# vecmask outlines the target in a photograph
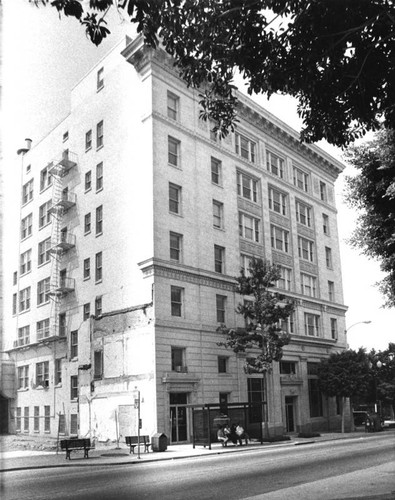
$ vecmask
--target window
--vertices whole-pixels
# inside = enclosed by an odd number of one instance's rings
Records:
[[[88,319],[89,319],[90,315],[90,303],[87,303],[83,305],[83,319],[84,321]]]
[[[26,173],[29,173],[31,170],[31,165],[30,164],[26,166]]]
[[[65,337],[67,332],[67,326],[66,317],[66,313],[60,313],[58,317],[59,321],[59,336],[61,337]]]
[[[97,282],[102,281],[102,252],[100,252],[96,254],[95,259],[95,281]]]
[[[15,315],[17,314],[17,293],[15,293],[13,294],[12,303],[12,314]]]
[[[32,234],[32,222],[33,218],[32,213],[22,219],[21,224],[21,238],[22,240],[26,238]]]
[[[21,276],[31,271],[31,253],[32,255],[31,249],[30,249],[20,255],[20,274]]]
[[[97,124],[96,129],[96,148],[98,149],[102,147],[104,143],[104,130],[103,121],[101,121]]]
[[[104,69],[102,66],[97,72],[97,89],[98,91],[102,89],[104,86]]]
[[[49,385],[49,363],[50,362],[46,361],[44,362],[36,363],[36,386],[48,387]]]
[[[14,271],[13,274],[13,285],[16,285],[17,283],[18,275],[17,271]]]
[[[174,184],[169,183],[169,211],[175,214],[176,214],[180,215],[181,211],[181,187]]]
[[[96,208],[96,235],[98,235],[102,234],[103,230],[103,207],[102,205]]]
[[[310,418],[319,417],[323,416],[323,412],[322,397],[321,392],[319,387],[318,374],[318,363],[307,363],[308,381],[309,398],[310,410]]]
[[[79,357],[78,356],[78,330],[75,330],[70,332],[70,357],[71,359]]]
[[[18,375],[18,389],[28,389],[29,385],[29,365],[26,365],[18,367],[17,371]]]
[[[67,130],[65,133],[64,131],[63,138],[63,142],[66,142],[69,138],[69,133]]]
[[[18,328],[18,346],[28,345],[30,342],[30,325],[29,325],[22,327]]]
[[[31,289],[32,288],[28,287],[19,292],[19,312],[22,312],[30,309],[30,305]]]
[[[74,413],[71,413],[70,416],[70,435],[77,436],[78,434],[78,414]]]
[[[305,260],[312,262],[314,262],[314,243],[311,241],[305,238],[299,236],[298,239],[298,251],[299,257]]]
[[[91,232],[91,213],[87,213],[84,218],[84,234],[87,234]]]
[[[297,222],[304,225],[308,227],[311,227],[312,223],[312,219],[311,217],[312,211],[311,207],[308,206],[301,202],[297,201],[296,202],[296,216]]]
[[[44,264],[50,261],[51,238],[47,238],[39,243],[38,246],[38,264],[39,266]]]
[[[211,182],[217,185],[222,185],[222,162],[219,160],[213,157],[211,157]]]
[[[70,385],[71,395],[70,393],[71,400],[75,400],[78,399],[78,376],[71,376],[70,379]]]
[[[50,432],[50,406],[45,405],[44,408],[44,432]]]
[[[85,182],[84,187],[85,185],[85,192],[89,191],[91,189],[92,185],[92,174],[90,170],[89,171],[85,173]]]
[[[283,251],[284,252],[289,253],[289,232],[286,230],[273,225],[271,225],[271,245],[274,249]]]
[[[186,355],[185,348],[177,347],[171,347],[171,367],[172,371],[183,372],[187,371],[186,370],[185,355]]]
[[[269,208],[275,212],[282,215],[286,216],[287,214],[287,195],[275,189],[270,187],[269,190]]]
[[[62,383],[62,359],[60,358],[56,359],[55,360],[55,371],[54,375],[55,385],[58,385]]]
[[[279,320],[279,324],[280,328],[285,332],[289,334],[291,334],[295,332],[295,322],[294,317],[295,319],[294,313],[291,313],[291,314],[288,318]]]
[[[243,197],[251,201],[256,202],[258,201],[258,195],[257,191],[258,181],[247,175],[241,172],[237,172],[237,191],[238,195]]]
[[[21,421],[22,409],[21,407],[17,407],[16,410],[16,431],[21,431]]]
[[[329,220],[329,219],[328,215],[324,214],[322,214],[322,215],[323,233],[328,236],[330,235]]]
[[[332,270],[333,266],[332,257],[332,252],[331,248],[327,247],[325,247],[326,266],[326,267]]]
[[[173,286],[171,286],[171,315],[181,317],[182,315],[182,303],[183,289],[179,287]]]
[[[175,260],[173,261],[181,262],[182,254],[182,235],[172,232],[170,232],[170,259]]]
[[[217,142],[221,141],[221,136],[219,130],[215,129],[218,127],[218,123],[217,122],[213,120],[209,120],[209,126],[210,136],[210,140]]]
[[[24,184],[22,192],[22,203],[23,205],[27,203],[33,199],[33,179],[32,179],[25,184]]]
[[[38,321],[36,327],[37,340],[41,340],[50,336],[50,322],[49,318],[46,318],[46,319]]]
[[[85,258],[83,264],[83,276],[84,280],[89,279],[90,277],[90,258]]]
[[[284,160],[275,154],[267,150],[266,154],[266,158],[267,170],[273,174],[281,178],[284,178]]]
[[[179,167],[180,165],[180,141],[170,136],[168,136],[168,163],[174,166]]]
[[[96,191],[103,189],[103,162],[100,162],[96,167]]]
[[[333,281],[328,281],[328,297],[330,301],[334,301],[335,300],[335,296],[334,283]]]
[[[313,336],[318,337],[320,333],[320,323],[319,325],[320,317],[316,315],[309,313],[304,313],[304,318],[305,334],[309,336]]]
[[[226,301],[227,297],[225,296],[220,295],[216,295],[216,310],[217,322],[220,323],[224,324],[225,322]]]
[[[214,266],[215,272],[224,274],[225,254],[225,248],[222,247],[217,245],[214,245]]]
[[[102,296],[97,296],[95,299],[95,317],[97,317],[101,315],[102,313]]]
[[[39,228],[41,228],[45,226],[51,222],[51,215],[50,210],[52,206],[52,200],[47,201],[47,202],[40,206],[39,211]]]
[[[40,191],[42,191],[52,185],[52,177],[50,173],[50,166],[46,166],[40,173]]]
[[[167,93],[167,117],[173,120],[178,120],[179,116],[179,97],[171,92],[169,90]]]
[[[29,407],[24,407],[24,431],[27,432],[29,431]]]
[[[308,187],[309,175],[300,169],[294,166],[293,171],[293,182],[296,187],[306,192],[308,192]]]
[[[264,394],[264,382],[262,377],[256,378],[249,377],[247,380],[248,398],[248,402],[253,405],[250,409],[249,419],[250,423],[260,423],[263,419],[263,415],[262,411],[263,407],[263,402],[265,401]]]
[[[326,202],[327,200],[327,187],[325,183],[321,181],[320,182],[320,198],[321,200]]]
[[[218,373],[227,373],[228,371],[228,357],[224,356],[218,356]]]
[[[261,241],[260,240],[260,228],[259,230],[260,223],[259,219],[247,215],[243,213],[239,213],[239,235],[244,238],[257,242]]]
[[[98,350],[94,351],[94,379],[97,380],[102,379],[103,375],[103,351],[101,350]]]
[[[311,297],[317,297],[317,287],[316,289],[317,278],[313,276],[307,274],[301,273],[301,293],[305,295],[307,295]]]
[[[281,276],[277,281],[276,286],[279,288],[286,290],[291,290],[292,288],[292,269],[281,266],[279,266],[279,270],[281,274]]]
[[[245,136],[237,133],[235,135],[235,152],[240,156],[245,159],[255,163],[256,157],[256,143],[251,140]]]
[[[330,318],[331,334],[331,338],[335,340],[338,338],[338,330],[337,319],[335,318]]]
[[[41,305],[49,302],[50,281],[49,277],[42,280],[37,283],[37,305]]]
[[[58,433],[64,435],[66,432],[66,427],[65,414],[59,413],[58,414]]]
[[[34,406],[34,432],[39,432],[39,406]]]
[[[223,203],[219,202],[220,201],[213,200],[213,224],[214,228],[221,229],[223,229]]]
[[[249,273],[249,268],[252,261],[253,257],[248,255],[242,254],[240,256],[240,267],[243,272],[244,270],[245,275],[248,276],[249,276],[250,272]]]
[[[285,375],[295,375],[296,373],[296,362],[290,361],[280,361],[280,374]]]
[[[85,137],[85,150],[87,151],[91,149],[92,147],[92,130],[90,130],[86,132]]]

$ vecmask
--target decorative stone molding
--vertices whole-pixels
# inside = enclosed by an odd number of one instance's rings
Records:
[[[277,225],[281,227],[284,227],[288,229],[291,227],[291,223],[289,219],[289,218],[282,216],[281,215],[271,211],[269,216],[270,218],[270,223],[276,224]]]

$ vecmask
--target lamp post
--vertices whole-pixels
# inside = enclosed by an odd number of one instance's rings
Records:
[[[353,323],[350,327],[345,330],[345,334],[347,335],[350,330],[350,329],[359,324],[369,324],[373,322],[370,320],[363,320],[365,321],[360,321]],[[347,346],[349,349],[349,345],[347,342]]]

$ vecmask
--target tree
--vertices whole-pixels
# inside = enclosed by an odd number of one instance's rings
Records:
[[[325,395],[332,397],[341,397],[341,429],[344,433],[345,402],[345,398],[350,398],[351,404],[353,397],[364,395],[368,391],[370,376],[369,360],[364,349],[360,348],[358,351],[348,350],[338,353],[331,354],[329,358],[321,362],[318,370],[319,384],[320,388]]]
[[[233,83],[234,70],[238,70],[246,80],[249,93],[287,94],[299,99],[298,112],[303,120],[302,140],[312,142],[325,138],[332,144],[343,146],[370,129],[377,129],[383,119],[388,127],[395,128],[395,59],[392,54],[395,37],[395,8],[393,0],[335,0],[329,1],[297,0],[89,0],[28,0],[37,4],[49,4],[61,14],[75,17],[85,29],[88,37],[97,45],[110,34],[105,17],[111,7],[115,8],[137,27],[137,32],[143,35],[147,44],[157,47],[159,38],[165,51],[174,58],[181,75],[188,85],[203,89],[201,100],[203,119],[210,117],[216,121],[218,129],[225,135],[233,128],[237,120],[236,101]]]
[[[375,139],[359,146],[354,146],[349,148],[346,156],[348,161],[357,171],[357,175],[346,177],[346,183],[345,200],[350,207],[358,211],[356,226],[349,241],[353,247],[360,249],[366,256],[379,260],[381,269],[386,275],[382,281],[378,283],[380,290],[385,298],[387,307],[395,307],[395,150],[395,131],[383,129],[376,135]]]
[[[395,407],[395,343],[389,343],[387,350],[376,352],[373,348],[368,355],[371,371],[371,382],[373,387],[368,397],[369,401],[375,404],[380,401],[381,411],[383,406],[386,413],[388,412],[390,417],[394,419]]]
[[[252,259],[246,274],[243,269],[240,276],[236,278],[237,282],[236,290],[240,295],[254,298],[239,304],[236,310],[244,318],[246,326],[242,328],[228,328],[222,324],[217,330],[226,336],[226,340],[217,344],[232,349],[236,354],[248,351],[252,356],[246,358],[244,369],[246,373],[260,373],[264,376],[265,396],[267,392],[266,383],[266,373],[271,370],[273,361],[280,361],[283,354],[283,347],[289,343],[291,336],[282,328],[281,321],[287,319],[294,310],[294,301],[272,290],[281,275],[279,267],[261,259]],[[267,409],[264,421],[267,423]]]

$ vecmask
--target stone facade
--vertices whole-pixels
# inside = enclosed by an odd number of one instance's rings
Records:
[[[334,182],[344,166],[319,148],[300,144],[297,133],[240,93],[239,122],[236,132],[221,140],[210,132],[210,127],[199,119],[198,91],[186,88],[165,53],[147,49],[139,38],[116,48],[72,90],[70,115],[23,156],[22,186],[33,180],[32,199],[23,199],[21,241],[17,242],[17,277],[8,295],[7,334],[10,355],[16,366],[16,388],[12,408],[11,431],[70,434],[115,440],[137,431],[140,416],[142,433],[165,432],[171,442],[191,441],[191,405],[245,402],[261,398],[267,400],[270,429],[277,433],[338,428],[340,420],[335,400],[323,398],[317,388],[316,366],[323,358],[346,347],[345,321],[334,193]],[[229,326],[243,326],[235,310],[241,299],[234,291],[235,278],[251,256],[266,257],[284,268],[284,278],[278,286],[297,301],[297,309],[288,326],[293,341],[286,347],[282,364],[276,363],[267,380],[267,395],[262,393],[261,376],[247,376],[243,369],[244,359],[218,346],[221,336],[215,331],[222,321]],[[52,184],[43,175],[46,165],[61,165],[66,151],[74,165],[60,175],[52,168]],[[52,210],[43,223],[43,203],[70,197],[72,203]],[[54,288],[54,275],[60,271],[69,288]],[[49,296],[42,295],[39,283],[49,277]],[[41,243],[49,238],[51,251],[44,257]],[[25,291],[30,286],[30,305],[26,307]],[[31,230],[25,230],[29,214],[33,214]],[[29,271],[24,264],[30,254]],[[49,329],[41,328],[47,318]],[[64,245],[66,227],[68,244]]]

